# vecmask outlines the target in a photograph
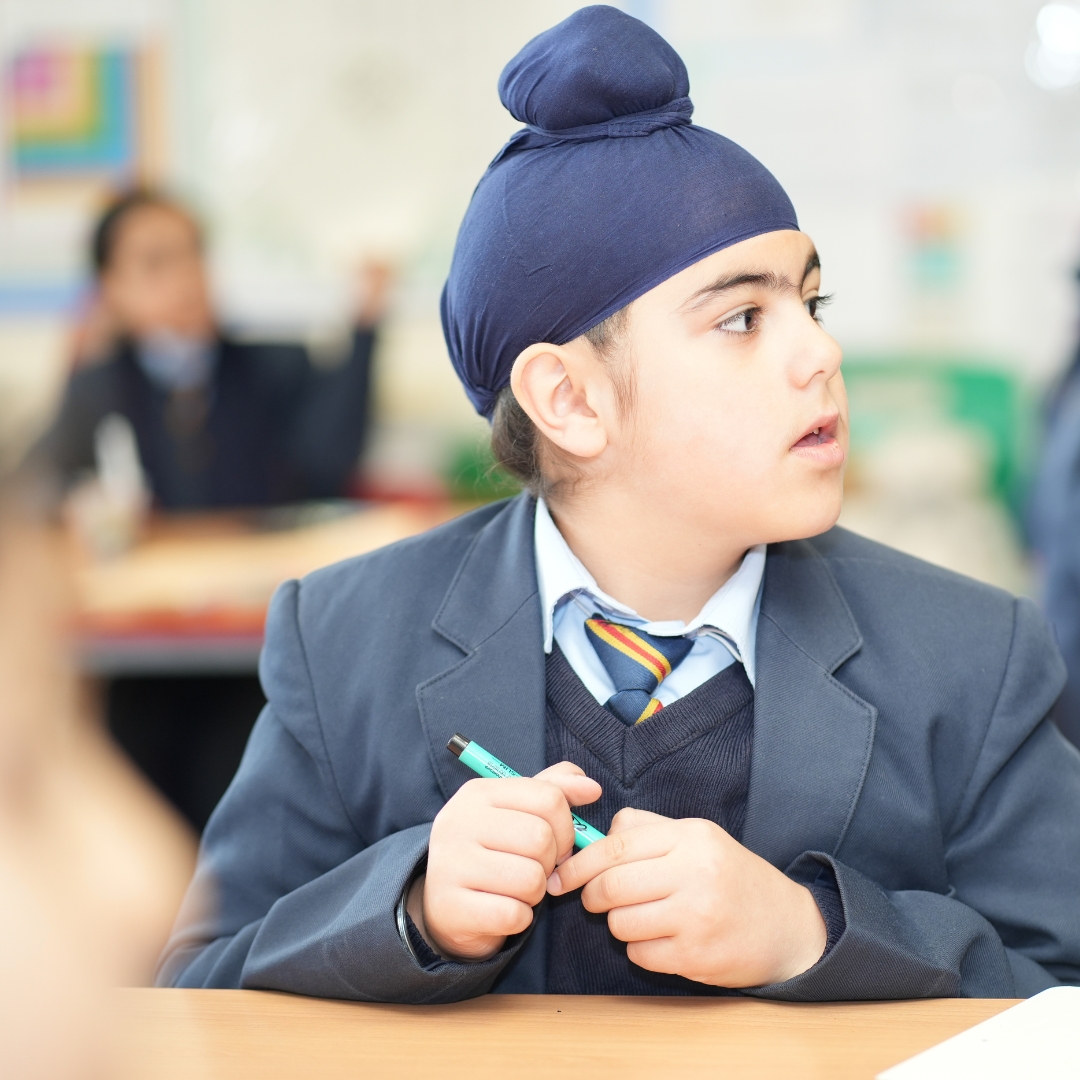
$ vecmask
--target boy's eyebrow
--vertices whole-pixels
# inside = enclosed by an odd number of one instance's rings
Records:
[[[682,306],[682,310],[691,310],[699,306],[703,302],[740,286],[754,285],[778,292],[800,292],[802,284],[813,270],[820,268],[820,259],[815,249],[810,255],[804,268],[802,279],[798,286],[785,276],[776,274],[772,271],[748,271],[720,278],[692,294]]]

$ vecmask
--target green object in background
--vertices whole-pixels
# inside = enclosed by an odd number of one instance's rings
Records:
[[[521,489],[520,484],[497,467],[491,451],[490,442],[486,436],[458,444],[450,457],[444,476],[450,497],[457,500],[488,502],[514,495]]]
[[[852,452],[854,457],[884,435],[934,419],[967,426],[983,436],[991,451],[989,493],[997,496],[1019,521],[1022,514],[1033,454],[1036,422],[1033,400],[1014,375],[995,364],[967,357],[903,356],[892,355],[879,357],[857,356],[844,359],[843,372],[850,400]]]

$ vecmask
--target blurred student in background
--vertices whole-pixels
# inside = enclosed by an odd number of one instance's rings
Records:
[[[1075,359],[1051,397],[1046,418],[1046,430],[1030,509],[1029,526],[1031,543],[1040,558],[1042,602],[1049,621],[1053,627],[1069,674],[1068,683],[1055,709],[1054,718],[1065,735],[1080,747],[1080,352],[1079,348]]]
[[[343,364],[326,370],[316,369],[302,345],[254,344],[233,341],[220,331],[210,301],[201,230],[190,212],[170,197],[138,190],[120,197],[104,211],[93,234],[91,255],[98,286],[95,302],[76,339],[76,365],[54,424],[33,455],[35,462],[59,477],[64,486],[95,466],[95,440],[105,419],[116,414],[129,421],[154,503],[165,510],[253,506],[346,495],[353,478],[367,422],[371,358],[377,324],[383,311],[388,275],[385,266],[368,265],[355,317],[350,354]]]
[[[96,484],[81,484],[84,474],[96,474],[100,491],[106,471],[133,477],[139,498],[165,511],[258,506],[349,495],[367,424],[371,360],[377,325],[384,309],[389,275],[386,267],[370,263],[363,272],[349,355],[337,367],[316,368],[302,345],[240,343],[222,334],[210,300],[202,234],[192,214],[176,201],[156,192],[136,191],[120,197],[105,210],[93,232],[91,257],[97,281],[96,299],[76,334],[74,368],[55,422],[30,456],[29,471],[49,477],[59,496],[71,492],[75,507],[93,505],[78,498]],[[265,700],[255,675],[127,675],[106,684],[106,706],[111,732],[130,757],[199,830],[233,776],[251,727]],[[88,515],[72,513],[77,526]]]

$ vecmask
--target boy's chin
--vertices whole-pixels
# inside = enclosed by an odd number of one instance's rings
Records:
[[[777,541],[805,539],[823,534],[837,524],[842,507],[842,496],[825,498],[808,506],[801,506],[786,519],[777,523],[777,532],[784,535],[777,535]]]

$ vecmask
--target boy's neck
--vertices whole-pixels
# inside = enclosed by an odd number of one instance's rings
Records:
[[[671,516],[624,505],[619,498],[591,498],[579,500],[570,499],[548,507],[563,538],[603,591],[649,621],[693,621],[710,598],[737,571],[750,544],[722,536],[712,536],[704,543],[701,529],[691,521],[673,520]]]

